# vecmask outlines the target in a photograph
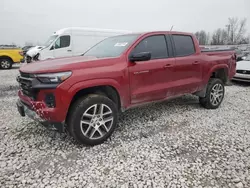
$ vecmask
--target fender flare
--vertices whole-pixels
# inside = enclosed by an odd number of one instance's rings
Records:
[[[124,103],[123,102],[125,99],[121,96],[123,96],[121,93],[121,86],[116,80],[108,78],[103,78],[101,79],[94,79],[82,81],[78,82],[71,86],[68,90],[69,94],[71,97],[70,101],[72,101],[74,97],[77,93],[78,92],[84,89],[90,88],[93,87],[110,86],[114,88],[117,92],[120,98],[121,105],[122,107]]]
[[[227,64],[220,64],[213,66],[209,71],[207,75],[205,77],[206,84],[208,82],[213,72],[215,72],[217,70],[221,69],[225,69],[226,71],[227,77],[229,74],[229,68]]]
[[[12,58],[7,54],[1,54],[0,57],[0,59],[4,58],[8,58],[9,59],[13,62],[14,62]]]

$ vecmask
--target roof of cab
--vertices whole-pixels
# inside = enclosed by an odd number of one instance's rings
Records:
[[[180,35],[194,35],[191,33],[186,32],[174,31],[147,31],[149,32],[144,31],[146,32],[135,32],[130,34],[146,35],[152,35],[157,34],[155,35],[160,34],[170,34],[175,35],[173,34]]]

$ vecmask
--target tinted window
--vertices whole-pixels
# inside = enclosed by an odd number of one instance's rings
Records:
[[[176,56],[187,56],[195,53],[195,49],[193,41],[191,36],[179,35],[173,35],[173,38],[176,52]]]
[[[133,51],[133,53],[148,52],[152,53],[151,54],[151,59],[155,59],[164,58],[168,57],[167,47],[165,37],[162,35],[159,35],[155,36],[151,36],[144,39],[137,45]]]
[[[67,47],[70,46],[70,36],[68,35],[64,35],[66,36],[62,36],[58,39],[57,40],[55,43],[55,47],[56,49],[61,48]]]

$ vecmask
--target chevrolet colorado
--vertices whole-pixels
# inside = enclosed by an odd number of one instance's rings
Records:
[[[234,76],[236,64],[236,56],[234,51],[201,51],[197,39],[190,33],[172,32],[158,32],[136,33],[111,37],[104,40],[94,46],[81,56],[48,60],[26,65],[20,68],[20,75],[16,78],[20,85],[20,89],[18,93],[19,98],[17,104],[18,111],[22,117],[26,115],[35,120],[50,126],[50,128],[62,131],[68,131],[78,142],[88,145],[95,145],[103,143],[106,139],[110,137],[116,127],[119,113],[132,107],[151,102],[164,100],[186,94],[193,94],[199,97],[199,101],[202,106],[208,109],[215,109],[219,107],[224,97],[224,84]]]

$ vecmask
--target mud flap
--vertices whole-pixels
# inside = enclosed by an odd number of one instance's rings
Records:
[[[24,117],[25,115],[25,113],[23,105],[21,105],[18,101],[17,104],[16,103],[18,111],[21,116]]]
[[[206,96],[207,86],[207,84],[202,90],[194,93],[194,95],[198,96],[199,97],[205,97]]]

